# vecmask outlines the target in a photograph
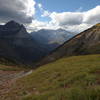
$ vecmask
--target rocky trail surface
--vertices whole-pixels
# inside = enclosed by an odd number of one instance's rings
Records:
[[[0,99],[5,93],[9,92],[10,88],[16,81],[18,79],[28,75],[32,73],[32,70],[24,71],[26,70],[16,71],[10,70],[8,71],[4,70],[0,70]]]

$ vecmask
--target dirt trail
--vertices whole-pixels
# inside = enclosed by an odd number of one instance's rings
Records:
[[[32,70],[28,71],[4,71],[0,70],[0,96],[1,96],[6,93],[10,90],[10,86],[16,82],[16,80],[20,78],[28,75],[32,73]]]

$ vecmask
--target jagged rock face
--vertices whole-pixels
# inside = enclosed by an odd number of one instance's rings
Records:
[[[66,42],[61,46],[59,47],[55,50],[47,57],[42,60],[40,64],[42,64],[54,61],[62,57],[73,56],[78,55],[93,54],[100,54],[100,24],[98,24],[89,29],[75,36]]]
[[[17,23],[13,21],[9,22],[5,25],[3,26],[2,24],[0,27],[0,59],[2,59],[3,58],[13,62],[25,64],[31,64],[38,61],[44,56],[45,56],[46,52],[45,54],[44,48],[43,50],[40,45],[34,40],[30,34],[28,34],[24,26]]]

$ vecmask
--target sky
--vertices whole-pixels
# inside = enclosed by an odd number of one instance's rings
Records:
[[[100,0],[0,0],[0,23],[3,24],[11,20],[14,20],[22,24],[24,24],[29,32],[41,29],[56,29],[60,28],[64,29],[68,31],[74,32],[78,32],[78,33],[98,23],[100,23]]]
[[[80,8],[83,8],[83,11],[91,9],[100,4],[100,0],[36,0],[37,3],[41,3],[44,7],[45,9],[50,11],[51,12],[55,11],[56,12],[60,12],[71,11],[75,11]]]

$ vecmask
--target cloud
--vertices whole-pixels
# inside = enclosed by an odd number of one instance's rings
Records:
[[[42,4],[40,3],[39,2],[38,6],[40,10],[43,10]]]
[[[59,23],[57,24],[63,26],[66,25],[78,25],[82,23],[83,18],[83,14],[79,12],[67,12],[59,13],[53,12],[50,16],[52,20],[54,23]]]
[[[29,31],[29,32],[38,30],[43,28],[47,26],[45,25],[48,24],[48,23],[36,20],[33,20],[31,24],[26,26],[28,31]]]
[[[44,10],[42,15],[40,16],[43,17],[48,17],[50,14],[50,12],[46,10]]]
[[[80,32],[90,27],[95,24],[100,22],[100,5],[99,5],[94,8],[87,11],[81,12],[83,11],[71,12],[63,12],[59,13],[55,12],[49,13],[48,17],[52,18],[51,19],[51,22],[49,23],[52,23],[54,25],[59,26],[70,31],[73,31]]]
[[[53,25],[53,24],[49,22],[45,22],[36,20],[33,20],[32,23],[26,26],[28,31],[29,32],[36,31],[42,29],[55,29],[55,30],[61,27],[59,26]]]
[[[6,22],[10,20],[14,20],[21,23],[31,23],[33,19],[33,17],[35,13],[35,1],[33,0],[0,0],[0,22]]]
[[[100,22],[100,7],[99,5],[94,8],[87,11],[83,11],[83,13],[80,9],[82,9],[82,7],[78,9],[80,10],[78,10],[74,12],[60,12],[62,13],[54,12],[50,12],[44,9],[42,4],[38,4],[38,8],[39,7],[42,14],[41,13],[41,17],[48,17],[52,20],[48,21],[45,21],[45,22],[37,20],[36,19],[32,21],[31,28],[32,29],[36,30],[44,28],[45,29],[53,29],[62,28],[68,30],[68,31],[77,32],[79,33],[80,32],[87,29],[88,28],[94,25],[95,24]]]
[[[100,22],[100,6],[96,6],[95,8],[90,10],[86,12],[84,12],[84,18],[83,22],[89,24],[95,24],[99,22]]]
[[[96,6],[96,7],[91,9],[87,11],[83,11],[83,8],[81,7],[74,12],[59,12],[61,13],[55,12],[51,12],[45,9],[41,3],[38,4],[34,1],[36,0],[0,0],[0,23],[5,23],[10,20],[14,20],[27,26],[27,30],[33,31],[31,30],[36,30],[44,28],[47,29],[53,29],[62,28],[71,31],[80,32],[90,27],[95,24],[100,22],[100,5]],[[36,14],[35,12],[38,10],[37,7],[40,9],[39,13],[41,13],[40,17],[39,15],[37,20],[37,18],[35,18]],[[47,20],[43,21],[43,19],[43,18],[50,19],[46,21]],[[39,18],[42,19],[42,21],[40,20],[39,22]],[[36,4],[37,6],[35,6]]]
[[[48,17],[51,13],[47,10],[44,9],[42,4],[40,3],[39,2],[38,7],[40,10],[42,14],[41,13],[41,17]]]
[[[83,23],[79,25],[66,26],[61,27],[65,29],[68,31],[69,31],[73,32],[78,33],[85,30],[93,25],[89,24],[85,24]]]

